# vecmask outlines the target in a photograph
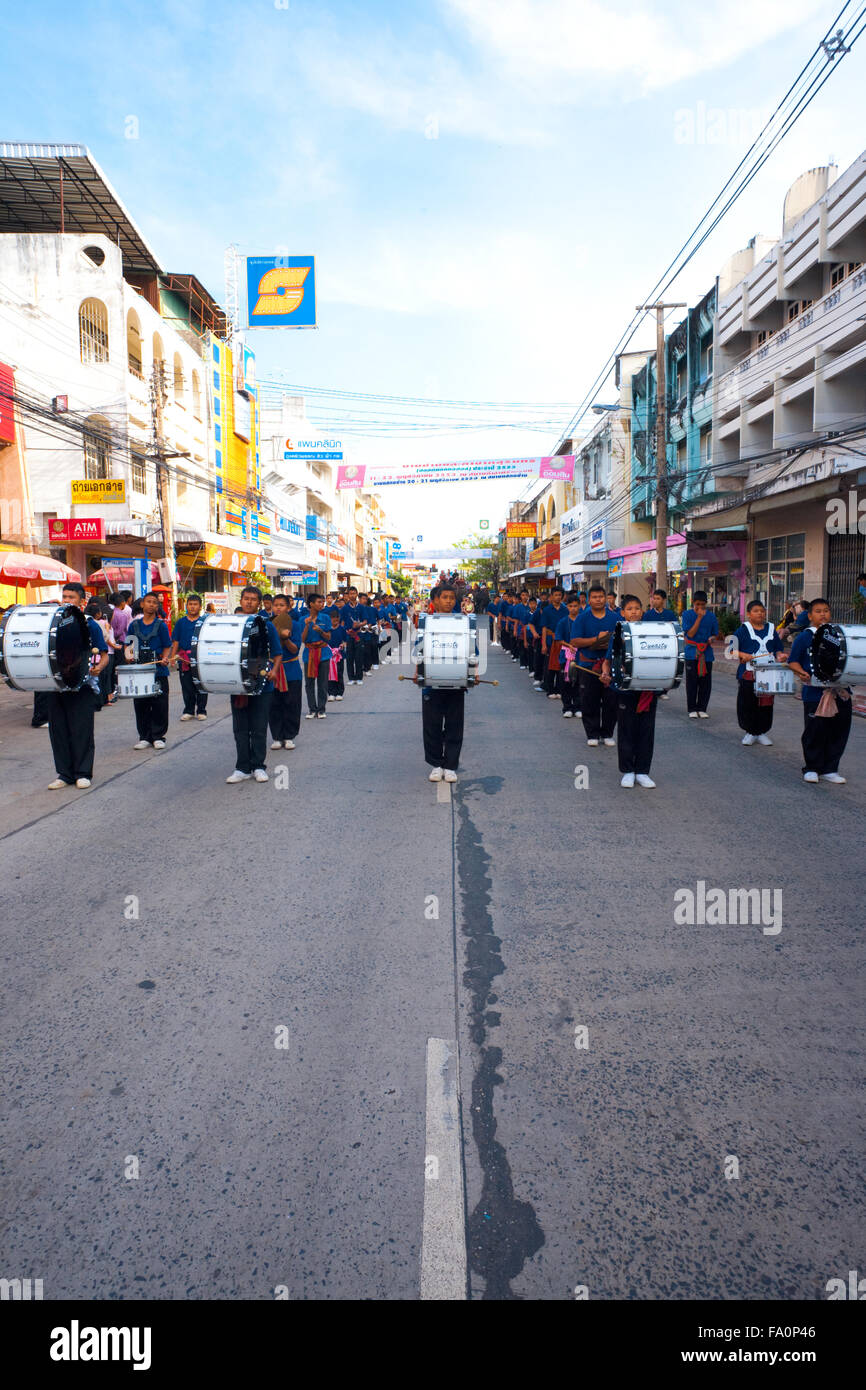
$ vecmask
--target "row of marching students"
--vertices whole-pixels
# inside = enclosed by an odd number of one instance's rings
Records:
[[[702,591],[695,592],[692,606],[679,617],[668,607],[665,591],[656,589],[646,612],[638,596],[626,594],[618,603],[599,585],[590,588],[585,606],[580,595],[572,592],[564,604],[562,590],[553,589],[549,603],[541,605],[527,593],[497,596],[490,608],[492,639],[497,624],[503,648],[534,677],[534,690],[562,700],[564,718],[581,718],[588,747],[618,747],[622,787],[655,787],[650,775],[658,698],[668,700],[668,692],[619,690],[612,686],[613,635],[617,622],[681,622],[684,638],[687,711],[689,719],[708,719],[714,658],[711,640],[719,635],[718,623]],[[758,599],[747,604],[747,619],[733,634],[730,657],[738,661],[737,718],[743,733],[742,744],[770,746],[774,696],[755,694],[755,658],[787,661],[802,685],[804,781],[845,784],[838,767],[850,732],[852,713],[851,690],[811,686],[811,644],[818,627],[831,621],[830,603],[822,597],[806,605],[809,624],[798,629],[789,655]]]

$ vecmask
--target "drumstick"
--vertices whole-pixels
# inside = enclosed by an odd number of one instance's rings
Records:
[[[473,683],[478,684],[489,684],[497,687],[500,683],[496,680],[486,680],[478,678],[473,678]],[[409,680],[411,681],[413,678],[404,675],[400,675],[396,678],[400,681]]]

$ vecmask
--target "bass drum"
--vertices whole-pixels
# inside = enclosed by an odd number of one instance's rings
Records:
[[[621,690],[652,691],[670,690],[679,687],[684,671],[684,636],[680,624],[675,622],[644,622],[630,623],[621,621],[617,623],[614,633],[611,666],[613,686]]]
[[[470,677],[475,677],[479,660],[476,650],[476,615],[453,612],[421,615],[413,647],[413,658],[418,665],[420,678],[426,687],[440,689],[468,689]]]
[[[814,684],[831,685],[854,683],[866,679],[866,626],[840,625],[829,623],[819,627],[814,636],[811,651],[811,660]]]
[[[39,605],[19,605],[0,618],[0,673],[8,685],[20,691],[68,693],[78,691],[86,681],[90,669],[91,640],[86,617],[76,605],[51,607]]]
[[[197,688],[209,694],[258,695],[263,690],[271,662],[266,621],[262,614],[239,614],[235,615],[207,614],[196,622],[191,641],[190,670]]]

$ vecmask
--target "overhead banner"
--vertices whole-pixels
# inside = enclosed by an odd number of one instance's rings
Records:
[[[370,465],[343,465],[337,469],[337,489],[360,488],[373,488],[395,485],[420,485],[434,483],[476,482],[529,477],[539,477],[546,480],[572,482],[574,474],[574,454],[558,456],[541,456],[505,459],[492,459],[430,464],[388,466]]]
[[[395,545],[391,552],[393,559],[398,561],[407,560],[413,561],[446,559],[451,560],[480,559],[491,559],[493,554],[492,549],[463,548],[446,547],[437,549],[416,549],[404,550]]]
[[[244,257],[246,300],[245,328],[316,328],[315,258],[311,256],[260,255]]]
[[[208,567],[235,573],[247,573],[257,571],[261,560],[261,555],[257,552],[252,553],[234,549],[228,537],[223,547],[208,543],[205,547],[205,563]]]

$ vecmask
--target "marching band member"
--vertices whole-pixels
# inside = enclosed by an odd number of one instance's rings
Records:
[[[429,781],[456,782],[464,728],[464,689],[434,689],[423,684],[416,667],[413,682],[422,686],[422,723],[425,760],[431,767]],[[434,612],[452,613],[457,603],[457,589],[450,581],[445,581],[433,590],[431,597],[434,604]],[[469,676],[470,684],[478,684],[478,676]]]
[[[357,588],[351,587],[347,591],[347,600],[342,612],[342,621],[347,631],[346,664],[349,684],[362,684],[364,673],[362,638],[362,626],[365,616],[363,606],[359,604]]]
[[[335,606],[331,613],[331,627],[327,634],[331,657],[329,665],[328,700],[342,701],[344,697],[344,664],[347,642],[347,632],[341,621],[340,608]]]
[[[570,645],[577,649],[580,672],[580,705],[588,747],[597,747],[601,739],[606,747],[615,747],[613,735],[617,719],[617,702],[615,693],[604,685],[599,678],[602,673],[604,657],[619,617],[607,607],[605,589],[598,583],[589,588],[589,608],[579,616]]]
[[[658,588],[654,590],[650,603],[650,607],[644,611],[641,621],[646,622],[676,622],[677,618],[672,609],[667,606],[667,592]]]
[[[737,646],[735,657],[740,663],[736,675],[738,683],[737,710],[738,724],[744,732],[741,742],[745,747],[757,743],[772,747],[769,731],[772,726],[774,710],[774,699],[772,695],[757,696],[755,692],[755,677],[754,658],[776,654],[779,661],[787,661],[787,655],[782,652],[783,644],[772,623],[768,623],[765,606],[758,600],[752,600],[747,606],[747,621],[738,628],[734,635]]]
[[[622,787],[630,788],[637,784],[644,788],[652,789],[657,785],[649,775],[653,755],[656,712],[659,692],[620,690],[616,692],[617,708],[617,732],[618,760]],[[639,623],[642,619],[642,606],[637,596],[626,594],[622,600],[620,610],[622,621],[629,623]],[[612,673],[613,637],[611,637],[603,663],[601,681],[607,688],[611,685]]]
[[[707,710],[712,688],[712,666],[714,658],[711,642],[712,637],[719,635],[718,621],[713,613],[707,610],[707,594],[703,591],[695,591],[693,606],[683,614],[682,625],[685,641],[685,670],[688,718],[709,718]]]
[[[173,648],[168,628],[161,615],[162,610],[159,595],[153,592],[149,592],[142,597],[142,613],[131,621],[127,629],[125,653],[126,660],[147,664],[152,658],[160,691],[158,695],[133,699],[136,723],[139,740],[133,747],[138,751],[153,746],[157,751],[164,748],[169,719],[168,652]],[[134,636],[139,650],[135,656],[130,640]]]
[[[232,722],[236,748],[236,768],[226,779],[226,783],[232,784],[247,780],[252,776],[258,782],[264,783],[269,780],[266,763],[268,718],[273,691],[273,684],[270,678],[258,695],[231,695]],[[272,660],[271,673],[272,678],[277,675],[282,664],[282,650],[279,636],[271,620],[264,618],[270,656]],[[241,591],[240,608],[243,614],[255,614],[261,611],[262,596],[259,587],[248,585]]]
[[[560,620],[555,633],[558,642],[572,646],[571,637],[578,635],[578,626],[580,619],[580,604],[578,592],[570,592],[567,603],[567,614]],[[563,671],[560,679],[564,718],[580,717],[579,687],[565,676]]]
[[[847,743],[852,723],[852,704],[850,688],[826,688],[811,686],[811,645],[818,627],[832,621],[829,602],[823,597],[812,600],[808,607],[809,626],[796,636],[788,658],[789,666],[803,683],[804,729],[801,741],[805,760],[803,780],[812,784],[821,780],[834,784],[845,784],[846,778],[837,771]]]
[[[566,611],[562,605],[563,590],[556,586],[551,593],[551,602],[544,607],[541,618],[541,640],[542,654],[546,659],[546,670],[544,676],[544,688],[549,698],[558,699],[561,688],[561,679],[559,669],[559,656],[560,644],[556,638],[556,629]]]
[[[327,691],[331,653],[327,636],[331,626],[319,617],[325,601],[321,595],[313,594],[309,599],[310,615],[304,622],[302,633],[304,649],[305,683],[308,705],[307,719],[326,718]]]
[[[176,620],[172,633],[172,645],[168,664],[177,663],[184,705],[181,721],[195,719],[202,720],[207,718],[206,708],[209,695],[197,687],[190,671],[190,660],[193,630],[201,614],[202,600],[197,594],[190,594],[186,600],[184,615]]]
[[[280,638],[283,659],[279,669],[274,675],[273,682],[274,687],[269,712],[269,725],[272,739],[271,750],[282,748],[293,749],[300,726],[302,699],[302,672],[299,658],[304,621],[291,612],[289,598],[279,593],[274,599],[273,612],[273,624]]]
[[[91,785],[95,752],[94,725],[97,696],[92,684],[93,678],[98,677],[108,662],[108,649],[102,632],[93,619],[88,617],[86,621],[92,647],[100,654],[87,679],[79,690],[66,692],[52,691],[47,694],[47,705],[49,732],[57,777],[49,785],[49,789],[56,790],[74,784],[83,790]],[[77,582],[64,585],[61,602],[84,610],[86,595],[83,585]]]

